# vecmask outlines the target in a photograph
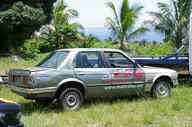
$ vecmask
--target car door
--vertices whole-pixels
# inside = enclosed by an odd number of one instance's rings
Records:
[[[144,74],[142,70],[132,61],[126,56],[123,54],[119,52],[104,52],[104,55],[105,59],[109,65],[111,77],[111,85],[107,88],[111,90],[111,95],[124,95],[133,94],[137,92],[138,85],[144,83]]]
[[[85,83],[87,87],[87,93],[89,97],[106,96],[108,95],[106,90],[104,88],[109,85],[110,85],[110,79],[111,81],[110,73],[108,68],[105,68],[105,63],[103,62],[103,58],[100,52],[98,51],[86,51],[82,52],[79,52],[76,57],[75,62],[75,66],[74,70],[78,79],[79,79]]]

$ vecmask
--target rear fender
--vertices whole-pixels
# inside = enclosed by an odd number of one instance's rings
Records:
[[[84,88],[86,88],[85,83],[82,81],[78,79],[72,78],[67,78],[69,79],[65,79],[60,82],[57,86],[58,89],[61,85],[62,85],[69,82],[76,82],[82,84]]]
[[[57,86],[56,95],[57,97],[57,93],[60,89],[61,88],[65,86],[66,84],[70,83],[74,82],[72,83],[77,83],[79,85],[80,84],[84,89],[84,93],[86,97],[87,93],[86,95],[87,88],[84,82],[78,79],[72,78],[68,78],[70,79],[65,79],[60,82]]]

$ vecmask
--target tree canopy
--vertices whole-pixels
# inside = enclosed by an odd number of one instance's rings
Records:
[[[0,52],[6,52],[11,50],[12,49],[16,49],[21,45],[23,44],[24,40],[28,38],[32,35],[34,31],[39,29],[42,25],[51,22],[53,4],[56,0],[1,0],[0,3],[0,39],[1,41]]]
[[[192,8],[192,1],[190,0],[170,0],[170,3],[165,3],[159,2],[158,5],[160,11],[158,12],[151,12],[151,13],[156,19],[154,22],[156,29],[157,30],[163,32],[165,35],[165,41],[172,41],[175,47],[178,48],[181,46],[184,39],[188,38],[188,29],[189,22],[191,10]]]

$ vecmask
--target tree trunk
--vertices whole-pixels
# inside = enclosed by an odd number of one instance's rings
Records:
[[[124,36],[123,37],[120,41],[120,49],[124,51],[125,49],[126,51],[126,48],[124,42],[125,39]]]
[[[175,42],[175,46],[177,49],[181,47],[180,46],[182,45],[182,38],[183,40],[182,36],[183,38],[182,33],[179,29],[176,34]]]

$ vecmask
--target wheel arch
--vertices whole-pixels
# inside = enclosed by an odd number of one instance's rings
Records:
[[[55,94],[55,98],[58,98],[61,93],[64,89],[69,88],[71,87],[76,88],[81,91],[84,97],[86,96],[86,89],[87,89],[85,85],[81,80],[75,79],[67,79],[62,81],[58,84],[58,86]]]
[[[169,82],[170,84],[171,89],[173,86],[173,82],[170,76],[166,75],[159,75],[161,76],[157,76],[153,81],[152,89],[150,90],[152,90],[154,86],[157,82],[161,80],[165,80]]]

